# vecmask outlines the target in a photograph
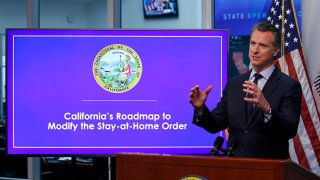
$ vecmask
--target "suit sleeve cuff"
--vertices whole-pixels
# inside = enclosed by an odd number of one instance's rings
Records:
[[[269,122],[272,117],[272,110],[270,106],[270,111],[266,113],[264,113],[264,122],[267,123]]]

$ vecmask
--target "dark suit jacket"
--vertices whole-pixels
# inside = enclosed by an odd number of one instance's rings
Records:
[[[246,96],[243,90],[243,86],[244,81],[249,79],[250,72],[230,79],[225,87],[221,101],[217,104],[216,108],[211,111],[206,107],[201,117],[195,112],[194,114],[193,123],[212,133],[218,132],[229,127],[229,134],[228,145],[235,144],[237,147],[234,152],[234,156],[239,157],[271,158],[284,159],[288,159],[288,140],[294,137],[297,131],[300,118],[302,89],[299,83],[280,71],[276,68],[266,83],[262,91],[266,99],[269,103],[272,109],[272,117],[266,124],[264,121],[264,113],[258,108],[254,108],[253,112],[248,116],[246,112],[246,102],[242,99]]]

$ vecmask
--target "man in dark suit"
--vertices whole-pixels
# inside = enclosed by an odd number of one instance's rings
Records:
[[[205,102],[209,93],[212,88],[211,84],[205,91],[200,91],[198,85],[191,89],[189,101],[195,109],[193,123],[203,128],[209,132],[215,133],[228,128],[229,133],[228,146],[235,145],[234,156],[239,157],[269,158],[288,159],[288,140],[294,137],[297,131],[300,117],[302,89],[299,83],[280,71],[274,66],[273,62],[280,49],[281,41],[281,37],[278,31],[273,25],[266,23],[259,23],[252,30],[250,41],[249,54],[249,58],[253,68],[250,72],[229,79],[225,87],[221,100],[211,112],[206,106]]]

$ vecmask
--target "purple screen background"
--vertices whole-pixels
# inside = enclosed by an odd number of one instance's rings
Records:
[[[193,108],[188,102],[190,89],[198,83],[203,91],[210,83],[214,87],[207,101],[208,108],[213,108],[220,99],[222,89],[226,81],[227,43],[227,32],[210,30],[64,30],[37,30],[13,29],[7,31],[7,94],[8,116],[8,154],[114,154],[122,152],[168,153],[177,154],[207,154],[212,146],[214,139],[218,134],[213,135],[192,124]],[[139,56],[143,67],[141,79],[135,87],[126,93],[111,93],[106,91],[98,85],[93,76],[93,62],[97,54],[105,47],[112,44],[123,44],[134,49]],[[81,112],[88,113],[131,114],[139,113],[150,114],[160,114],[164,112],[171,115],[171,120],[145,121],[126,120],[84,121],[65,120],[63,114],[67,112],[74,113]],[[136,122],[144,124],[159,124],[159,130],[124,130],[116,129],[113,133],[109,130],[80,130],[80,126],[75,132],[71,130],[48,130],[48,122],[63,124],[69,122],[76,124],[83,122],[96,125],[100,122],[119,125]],[[165,130],[160,127],[164,122],[186,124],[186,130]],[[156,100],[154,101],[122,101],[124,100]],[[99,101],[101,100],[122,100],[120,101]]]

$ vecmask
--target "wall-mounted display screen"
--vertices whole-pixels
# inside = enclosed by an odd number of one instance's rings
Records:
[[[143,0],[144,16],[145,18],[156,17],[173,17],[178,16],[178,7],[177,0]]]
[[[231,36],[232,35],[250,35],[252,27],[257,23],[266,21],[272,2],[272,0],[258,0],[260,1],[244,0],[240,1],[236,0],[214,0],[214,29],[228,29]],[[300,26],[300,32],[302,27],[301,18],[301,0],[295,0],[294,3],[298,22]]]
[[[204,90],[211,83],[214,87],[207,102],[208,107],[213,108],[220,99],[226,80],[228,37],[227,31],[217,30],[88,30],[38,29],[7,29],[7,56],[7,80],[8,154],[33,154],[37,155],[62,154],[114,154],[122,152],[160,153],[183,154],[206,154],[210,152],[215,136],[192,124],[193,108],[188,102],[190,89],[197,84]]]

